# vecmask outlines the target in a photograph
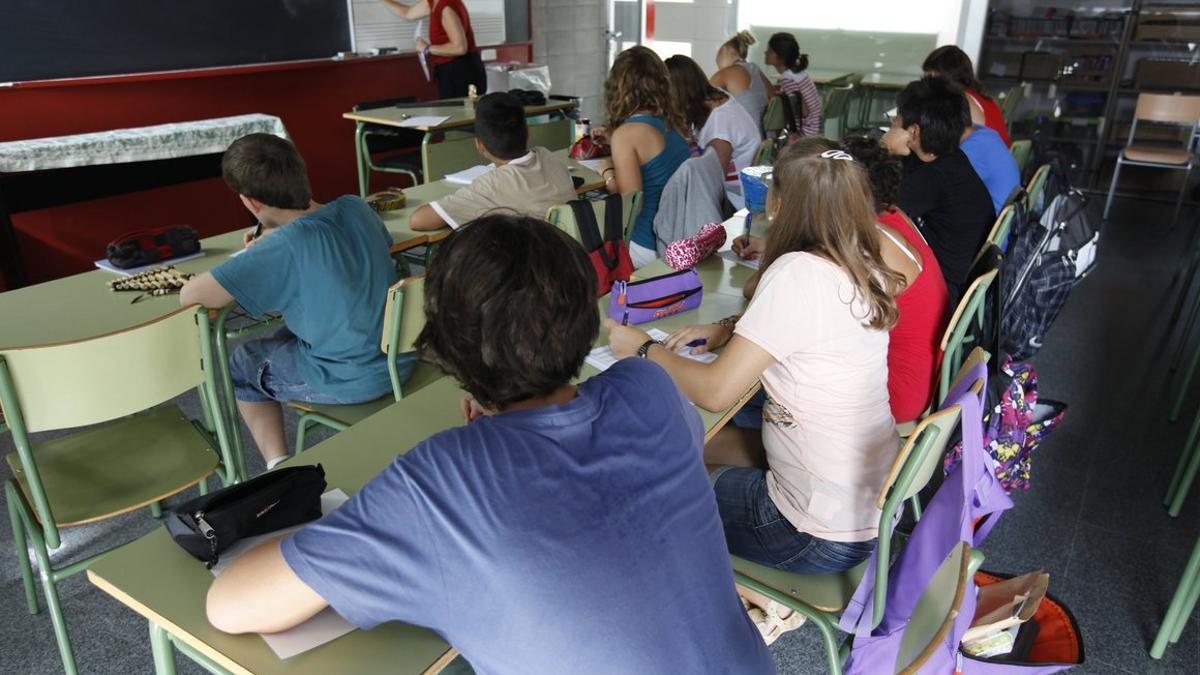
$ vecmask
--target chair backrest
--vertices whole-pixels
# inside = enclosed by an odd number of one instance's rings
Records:
[[[763,129],[769,137],[773,137],[786,128],[789,122],[785,113],[784,104],[783,100],[780,95],[771,96],[763,115]]]
[[[562,230],[577,241],[581,241],[580,235],[573,211],[568,204],[560,204],[549,208],[545,217],[546,221]],[[626,241],[631,236],[633,224],[642,207],[642,191],[636,191],[622,195],[624,234]],[[605,221],[606,211],[604,199],[590,201],[593,208],[597,222],[602,228]]]
[[[1018,84],[1008,90],[1003,96],[1000,101],[1000,110],[1003,118],[1011,131],[1013,117],[1015,116],[1018,107],[1024,95],[1024,85]]]
[[[400,401],[402,397],[402,389],[397,367],[397,358],[399,354],[415,351],[416,340],[425,325],[424,302],[424,276],[404,278],[389,288],[385,304],[381,349],[387,356],[387,363],[395,398]]]
[[[848,84],[844,86],[830,88],[826,93],[823,101],[822,112],[824,119],[828,120],[840,118],[844,111],[854,88],[854,84]]]
[[[18,414],[27,433],[96,424],[148,409],[203,384],[206,377],[202,363],[207,353],[207,320],[200,326],[198,315],[205,310],[192,305],[146,323],[102,336],[65,343],[0,350],[0,404],[10,421]]]
[[[1134,114],[1135,120],[1182,125],[1195,126],[1200,120],[1200,96],[1187,96],[1163,94],[1139,93]]]
[[[940,381],[938,400],[943,400],[949,390],[951,374],[957,372],[962,363],[962,353],[968,331],[975,321],[990,288],[998,275],[999,269],[993,268],[979,275],[971,282],[956,308],[948,324],[941,341],[942,359],[940,370]]]
[[[962,606],[969,580],[970,546],[964,542],[954,548],[938,568],[923,592],[904,631],[895,667],[895,673],[917,673],[941,645],[951,630]]]
[[[989,244],[1002,249],[1011,229],[1012,223],[1014,216],[1014,204],[1010,204],[1004,207],[994,223],[985,242],[983,249],[986,250]]]
[[[1036,210],[1040,208],[1040,201],[1048,179],[1051,169],[1051,164],[1043,164],[1037,170],[1031,179],[1026,190],[1027,195],[1026,202],[1028,208]]]
[[[755,154],[753,165],[758,166],[773,164],[775,157],[775,144],[773,139],[768,138],[761,142]]]
[[[1010,151],[1018,168],[1019,174],[1023,176],[1032,153],[1032,140],[1028,139],[1023,139],[1019,140],[1015,140],[1011,146]]]

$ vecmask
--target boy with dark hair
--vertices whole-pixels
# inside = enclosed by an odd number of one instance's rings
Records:
[[[398,280],[388,251],[393,240],[374,211],[358,197],[344,196],[324,205],[313,201],[304,162],[290,142],[268,134],[251,134],[234,141],[221,159],[224,180],[261,224],[244,236],[245,252],[190,280],[181,291],[180,302],[218,309],[235,302],[254,316],[280,311],[286,327],[271,337],[248,341],[232,353],[230,367],[238,408],[269,468],[287,457],[281,403],[289,401],[350,404],[376,399],[392,390],[385,356],[379,348],[387,288]],[[400,376],[405,379],[415,363],[413,355],[400,355]]]
[[[990,194],[959,145],[969,119],[969,108],[961,89],[943,78],[925,77],[906,86],[897,96],[897,113],[882,141],[891,153],[905,157],[905,172],[897,205],[915,221],[940,263],[952,306],[958,301],[974,258],[980,249],[995,217]]]
[[[448,226],[454,229],[495,209],[505,209],[540,219],[544,218],[549,207],[578,198],[567,166],[543,147],[527,148],[529,133],[523,105],[515,96],[505,92],[487,94],[478,101],[475,114],[475,144],[477,151],[494,165],[495,169],[475,179],[471,185],[417,209],[410,218],[410,227],[418,232],[436,230]]]
[[[424,355],[447,369],[469,393],[462,408],[469,424],[435,434],[393,462],[336,511],[286,539],[263,544],[232,563],[212,585],[207,600],[209,621],[225,632],[277,631],[296,625],[329,605],[360,628],[398,620],[431,628],[454,645],[478,672],[499,675],[534,673],[735,673],[753,675],[774,672],[771,657],[736,595],[721,522],[701,458],[704,430],[699,416],[660,367],[643,359],[627,359],[577,386],[573,384],[599,329],[594,271],[580,246],[559,230],[533,218],[494,213],[451,235],[442,245],[426,279],[426,325],[418,341]]]

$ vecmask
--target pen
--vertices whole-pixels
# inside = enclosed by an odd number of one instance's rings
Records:
[[[706,338],[700,338],[690,342],[685,345],[689,348],[694,348],[708,344]]]
[[[749,246],[751,231],[753,220],[753,211],[748,211],[745,217],[743,244],[745,246]]]
[[[622,323],[622,325],[628,325],[628,309],[625,309],[623,316]]]
[[[251,239],[256,239],[260,237],[262,233],[263,226],[261,222],[262,221],[257,221],[255,229]]]

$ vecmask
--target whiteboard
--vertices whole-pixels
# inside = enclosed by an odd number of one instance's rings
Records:
[[[397,47],[402,52],[414,52],[418,26],[421,36],[428,39],[429,18],[416,22],[408,21],[393,12],[379,0],[348,0],[353,51],[362,53],[377,48]],[[463,0],[467,8],[477,45],[497,45],[506,42],[504,0]]]

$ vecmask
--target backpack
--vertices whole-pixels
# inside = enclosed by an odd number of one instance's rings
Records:
[[[984,428],[982,443],[994,463],[996,476],[1006,491],[1010,492],[1018,488],[1029,489],[1032,457],[1042,441],[1065,417],[1067,406],[1061,402],[1049,400],[1039,400],[1036,370],[1028,362],[1015,363],[1009,358],[1002,364],[999,377],[992,379],[988,391],[989,408],[983,418]],[[960,462],[962,446],[961,442],[947,454],[944,465],[946,474],[952,471]]]
[[[840,627],[853,635],[850,653],[844,671],[848,675],[871,675],[894,672],[906,633],[923,594],[948,556],[965,542],[976,547],[986,537],[1001,513],[1014,505],[991,469],[991,464],[978,439],[982,438],[981,403],[969,388],[977,379],[986,379],[986,366],[982,363],[947,396],[947,405],[957,404],[962,407],[963,461],[952,470],[929,503],[890,572],[885,613],[874,629],[871,613],[875,565],[881,564],[878,547],[841,620]],[[942,675],[1049,675],[1083,663],[1083,649],[1079,628],[1067,608],[1047,593],[1033,618],[1039,629],[1025,661],[1005,657],[979,658],[966,655],[960,648],[961,639],[974,619],[977,586],[997,581],[997,576],[981,572],[966,580],[962,595],[953,599],[948,621],[915,666],[920,674]]]
[[[1056,319],[1074,286],[1095,268],[1100,232],[1089,212],[1088,199],[1080,190],[1069,187],[1047,201],[1039,219],[1026,221],[1010,245],[1006,266],[1007,270],[1002,280],[1001,346],[1015,360],[1028,360],[1040,349],[1044,336]],[[1052,180],[1048,179],[1046,194],[1050,194]]]
[[[581,243],[591,262],[598,278],[598,295],[603,296],[609,292],[614,281],[629,281],[633,271],[633,266],[624,237],[623,217],[624,205],[620,194],[611,194],[605,197],[605,230],[602,238],[596,219],[592,203],[586,200],[572,200],[568,202],[574,215],[579,232]]]

